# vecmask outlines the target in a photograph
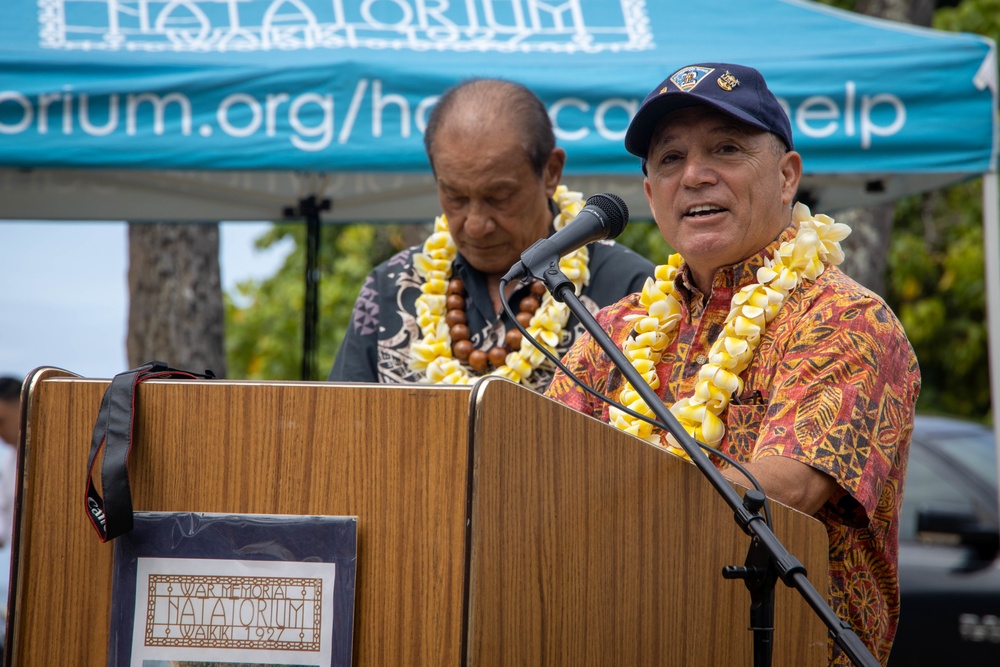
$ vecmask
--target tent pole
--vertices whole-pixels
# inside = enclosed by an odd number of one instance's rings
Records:
[[[302,365],[301,379],[307,381],[315,379],[315,372],[316,364],[315,360],[318,318],[318,308],[317,304],[319,276],[318,266],[318,251],[320,243],[320,223],[319,214],[315,207],[314,201],[309,201],[309,208],[305,211],[306,219],[306,245],[305,286]]]
[[[285,208],[285,217],[304,217],[306,225],[306,258],[304,275],[305,291],[303,329],[303,347],[301,373],[301,380],[308,381],[316,379],[316,359],[318,320],[318,292],[320,277],[318,262],[321,224],[320,213],[331,209],[331,203],[329,199],[318,200],[314,194],[300,200],[296,208]]]
[[[986,277],[987,323],[992,417],[996,442],[1000,445],[1000,196],[998,196],[998,180],[996,170],[983,173],[982,185],[983,199],[984,244],[985,248],[984,260]],[[1000,456],[997,456],[998,475],[1000,475]],[[998,497],[998,507],[1000,507],[1000,497]]]

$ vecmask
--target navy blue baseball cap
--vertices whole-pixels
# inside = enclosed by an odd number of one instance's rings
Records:
[[[789,150],[794,150],[790,122],[788,116],[768,87],[761,73],[756,69],[741,65],[722,63],[704,63],[683,67],[672,74],[647,95],[628,127],[625,138],[625,147],[627,151],[643,159],[643,172],[651,138],[658,122],[667,114],[690,106],[707,105],[753,126],[772,133],[781,138]]]

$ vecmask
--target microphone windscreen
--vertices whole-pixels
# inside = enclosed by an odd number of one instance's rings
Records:
[[[586,205],[591,205],[600,209],[607,217],[610,228],[605,239],[614,239],[622,233],[628,221],[628,209],[624,200],[618,196],[610,193],[605,193],[601,194],[596,194],[587,199]]]

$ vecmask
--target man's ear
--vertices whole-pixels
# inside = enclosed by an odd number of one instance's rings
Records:
[[[781,179],[782,201],[784,205],[790,205],[794,200],[802,174],[802,159],[800,154],[794,151],[788,151],[781,158],[779,162],[779,171]]]
[[[653,199],[651,195],[651,187],[648,176],[643,179],[644,191],[653,220],[657,220],[657,216],[654,207],[653,203]]]
[[[542,176],[547,196],[551,199],[562,179],[563,170],[566,160],[566,152],[561,148],[557,147],[551,152],[544,168]]]

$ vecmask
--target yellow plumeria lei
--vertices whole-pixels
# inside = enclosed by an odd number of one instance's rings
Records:
[[[452,355],[450,329],[445,320],[447,287],[457,250],[449,231],[445,215],[436,217],[433,234],[424,242],[423,252],[414,255],[414,269],[424,279],[420,296],[416,299],[417,322],[423,337],[411,344],[411,370],[424,371],[428,382],[446,384],[471,384],[479,378]],[[545,293],[527,328],[529,335],[554,354],[570,314],[568,307]],[[491,374],[526,384],[535,370],[546,360],[545,355],[527,338],[523,338],[520,350],[508,353],[504,365],[494,370]],[[559,268],[573,284],[578,295],[590,279],[588,249],[583,247],[560,258]],[[585,204],[581,193],[570,191],[561,184],[552,196],[560,211],[552,223],[557,232],[576,217]]]
[[[729,405],[731,396],[743,392],[743,381],[739,376],[747,368],[767,325],[776,317],[788,295],[804,280],[814,280],[823,273],[827,264],[840,264],[845,258],[839,242],[851,233],[850,227],[822,214],[813,216],[807,206],[797,202],[792,211],[792,219],[797,225],[796,236],[782,244],[757,272],[757,283],[747,285],[733,296],[723,330],[709,351],[708,362],[701,368],[693,395],[677,401],[670,409],[684,429],[696,439],[716,448],[725,434],[725,426],[721,416]],[[673,339],[681,314],[680,302],[675,291],[674,279],[683,262],[680,254],[673,254],[665,265],[656,266],[655,279],[648,279],[639,298],[647,313],[628,316],[625,320],[636,321],[635,329],[623,343],[623,352],[646,382],[655,390],[660,386],[656,368],[665,349]],[[661,441],[649,424],[613,407],[610,411],[611,423],[618,428],[654,443]],[[618,401],[636,412],[655,419],[655,415],[630,384],[626,383]],[[667,450],[688,459],[673,437],[667,432]]]

